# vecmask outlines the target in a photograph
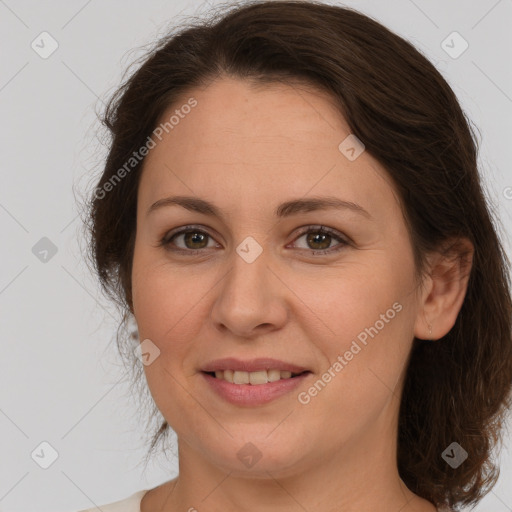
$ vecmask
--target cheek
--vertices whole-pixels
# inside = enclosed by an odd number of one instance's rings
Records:
[[[149,256],[144,257],[142,253],[134,256],[132,283],[134,309],[141,341],[148,339],[159,349],[159,356],[149,365],[144,366],[147,381],[155,401],[161,410],[175,410],[179,402],[186,394],[181,386],[186,385],[186,379],[192,376],[194,369],[192,365],[183,365],[193,357],[194,345],[192,341],[200,338],[204,321],[198,321],[198,316],[203,317],[207,314],[204,310],[205,293],[215,285],[215,279],[207,276],[194,276],[192,269],[179,268]]]
[[[139,326],[139,333],[146,338],[154,339],[155,343],[165,345],[170,342],[186,328],[190,328],[192,324],[190,319],[194,316],[194,310],[200,303],[205,291],[205,286],[197,287],[197,279],[193,274],[193,270],[172,265],[160,258],[136,250],[134,256],[132,279],[132,292],[135,315]],[[166,349],[163,345],[160,349]],[[208,276],[204,276],[207,281]]]
[[[374,295],[372,302],[359,302],[359,307],[353,302],[347,303],[347,310],[338,307],[332,308],[337,317],[331,316],[330,325],[337,335],[315,336],[315,332],[308,333],[310,339],[314,339],[318,349],[323,352],[327,361],[311,387],[305,389],[299,400],[310,418],[321,418],[323,428],[350,436],[365,429],[367,425],[375,423],[388,405],[399,407],[400,388],[398,386],[404,370],[410,348],[409,333],[411,329],[410,322],[406,307],[397,301],[390,303],[384,298],[382,307],[374,306],[378,298]]]
[[[192,369],[184,368],[183,362],[189,359],[192,348],[191,340],[198,338],[201,322],[195,322],[202,294],[196,290],[186,272],[178,273],[166,265],[152,266],[149,260],[145,266],[140,260],[142,272],[134,272],[133,291],[134,308],[141,341],[148,339],[158,347],[159,354],[151,364],[143,366],[148,386],[155,403],[168,422],[179,430],[183,420],[183,411],[187,410],[190,417],[201,412],[194,412],[195,403],[184,390],[190,388],[188,380]]]
[[[383,257],[383,253],[378,257],[373,258],[371,265],[351,265],[344,269],[340,269],[327,280],[322,294],[313,292],[312,284],[303,280],[296,283],[295,291],[308,306],[309,321],[303,318],[302,325],[307,331],[306,335],[325,356],[325,380],[333,383],[327,385],[326,397],[335,404],[344,404],[352,413],[365,415],[360,407],[368,407],[369,402],[379,408],[378,402],[387,400],[404,369],[412,341],[414,321],[414,308],[412,304],[413,268],[409,261],[398,261]]]
[[[311,340],[319,339],[317,334],[324,333],[320,339],[328,340],[328,345],[341,350],[361,333],[360,339],[364,340],[364,330],[376,325],[379,333],[393,334],[392,338],[404,329],[405,304],[411,301],[413,284],[412,279],[412,268],[407,261],[396,263],[390,262],[383,252],[369,257],[365,263],[347,261],[345,265],[321,276],[294,278],[294,291],[307,307],[302,309],[309,318],[308,323],[303,318],[302,325],[309,330]]]

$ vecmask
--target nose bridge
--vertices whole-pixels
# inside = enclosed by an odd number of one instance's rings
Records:
[[[226,281],[223,293],[237,305],[250,304],[254,307],[259,305],[258,303],[271,297],[267,297],[269,281],[268,273],[270,272],[269,265],[269,249],[264,250],[263,246],[256,241],[253,237],[247,237],[235,248],[230,262],[231,268],[230,272],[226,275]]]
[[[247,237],[235,248],[229,262],[230,268],[221,283],[212,308],[212,320],[217,324],[222,324],[230,330],[240,335],[248,335],[253,329],[262,324],[275,326],[283,321],[286,315],[277,286],[275,282],[276,278],[271,270],[270,251],[266,249],[251,237]]]

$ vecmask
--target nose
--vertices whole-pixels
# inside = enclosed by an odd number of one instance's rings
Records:
[[[288,319],[288,310],[286,296],[290,291],[279,277],[278,273],[271,268],[272,263],[264,250],[251,264],[234,251],[231,268],[213,291],[216,295],[212,305],[211,318],[217,329],[231,333],[235,336],[248,338],[257,336],[283,327]]]

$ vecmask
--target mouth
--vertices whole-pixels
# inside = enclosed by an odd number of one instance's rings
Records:
[[[213,371],[202,371],[206,374],[217,379],[226,381],[232,384],[243,385],[261,385],[282,380],[287,380],[296,378],[303,375],[311,373],[310,371],[306,370],[298,372],[292,372],[288,370],[282,370],[275,368],[277,369],[273,369],[254,371],[250,372],[246,371],[229,369]]]
[[[210,363],[199,372],[208,388],[217,397],[228,403],[237,407],[255,407],[264,406],[282,397],[293,396],[293,392],[314,374],[310,370],[276,360],[262,359],[243,362],[237,360],[229,359]]]
[[[225,381],[231,384],[240,385],[250,385],[254,386],[263,385],[280,381],[293,380],[306,375],[312,373],[308,368],[273,358],[263,357],[250,360],[243,360],[231,357],[213,360],[200,368],[202,373],[218,381]]]

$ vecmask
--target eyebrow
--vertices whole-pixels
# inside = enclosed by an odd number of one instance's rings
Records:
[[[327,196],[323,197],[315,197],[295,199],[284,202],[277,207],[274,213],[278,218],[282,218],[291,216],[300,213],[329,209],[346,209],[362,215],[369,219],[373,219],[369,212],[358,204],[332,196]],[[171,196],[159,200],[152,204],[147,211],[147,215],[163,207],[174,205],[178,205],[188,210],[209,216],[213,216],[224,219],[225,215],[222,210],[213,204],[205,200],[196,197],[188,196]]]

